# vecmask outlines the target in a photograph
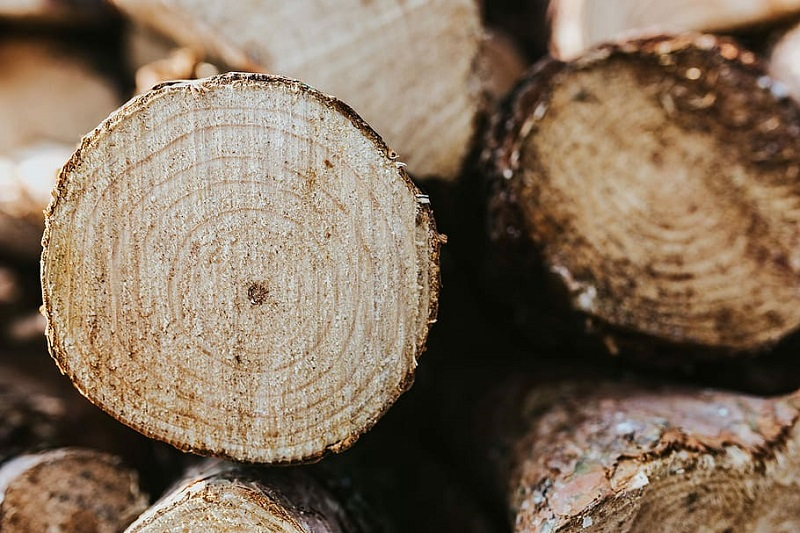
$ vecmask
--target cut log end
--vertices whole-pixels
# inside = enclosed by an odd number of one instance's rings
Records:
[[[21,456],[6,463],[0,470],[0,529],[5,532],[58,531],[86,531],[114,533],[121,530],[133,521],[147,507],[147,498],[139,490],[136,474],[122,465],[115,457],[98,452],[76,449],[60,449],[33,455]]]
[[[797,426],[798,411],[796,399],[767,400],[733,394],[594,383],[547,388],[532,392],[523,402],[523,417],[530,425],[527,434],[514,445],[515,466],[509,483],[511,508],[516,531],[628,531],[725,530],[758,531],[791,530],[800,526],[797,468],[796,463],[800,433]]]
[[[164,85],[131,101],[90,135],[63,170],[46,217],[42,279],[51,353],[84,395],[117,418],[144,433],[186,450],[254,462],[289,462],[315,459],[325,452],[346,449],[409,387],[437,309],[439,239],[427,198],[417,190],[381,139],[345,105],[300,83],[266,75],[230,74],[199,81]]]
[[[344,506],[314,477],[300,470],[274,470],[246,468],[227,463],[212,463],[201,466],[197,473],[189,475],[136,520],[126,531],[130,533],[143,533],[179,530],[232,532],[247,531],[272,531],[290,533],[324,532],[341,533],[358,530],[353,526]]]
[[[540,66],[518,90],[510,113],[500,117],[491,149],[486,154],[491,163],[495,189],[490,206],[494,236],[520,235],[540,251],[550,272],[569,291],[573,307],[609,325],[677,343],[690,343],[733,352],[766,348],[800,326],[796,295],[800,281],[800,185],[799,110],[790,102],[775,96],[769,79],[754,64],[754,56],[728,41],[698,34],[672,38],[655,38],[599,48],[573,63],[552,62]],[[509,209],[518,214],[520,227],[506,228],[508,217],[500,215]]]

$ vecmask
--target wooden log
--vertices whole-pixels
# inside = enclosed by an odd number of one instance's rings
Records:
[[[38,258],[41,251],[41,239],[43,228],[43,211],[48,202],[58,169],[67,159],[82,136],[119,105],[117,91],[108,80],[93,70],[79,57],[66,54],[56,42],[32,39],[13,39],[0,41],[0,63],[4,71],[0,79],[0,137],[0,254],[20,259]]]
[[[0,150],[6,154],[13,149],[45,141],[73,145],[119,105],[119,97],[111,82],[96,72],[81,58],[64,52],[63,43],[36,39],[12,39],[3,41],[0,45],[0,63],[3,67],[3,75],[0,79],[0,114],[5,118],[0,124]]]
[[[439,285],[438,254],[442,238],[436,231],[429,200],[416,189],[393,152],[349,107],[296,81],[256,74],[229,74],[204,80],[163,86],[128,103],[88,136],[62,171],[47,215],[41,275],[50,349],[59,366],[88,398],[132,428],[186,450],[255,462],[286,462],[318,459],[324,452],[347,449],[410,385],[431,324],[435,321]]]
[[[406,5],[384,0],[366,3],[354,0],[325,2],[297,1],[288,4],[274,0],[222,8],[205,2],[188,0],[165,1],[115,0],[114,4],[134,20],[158,29],[183,46],[193,47],[219,58],[236,70],[267,72],[295,77],[347,102],[395,148],[416,177],[434,176],[451,179],[457,176],[475,134],[475,121],[483,106],[479,73],[475,68],[480,48],[481,24],[476,0],[419,0]]]
[[[71,144],[44,142],[13,150],[8,156],[0,155],[0,245],[5,256],[19,258],[36,258],[41,252],[41,239],[44,223],[43,210],[48,203],[58,169],[69,157],[74,150]]]
[[[181,530],[194,531],[273,531],[307,533],[347,533],[373,530],[366,525],[351,518],[352,511],[344,507],[320,480],[304,469],[263,469],[216,461],[210,461],[196,468],[126,529],[126,533],[142,533]]]
[[[773,47],[769,54],[768,71],[771,77],[785,87],[787,94],[800,103],[800,64],[797,60],[800,56],[800,26],[794,26],[784,33]]]
[[[800,450],[799,403],[797,395],[768,399],[704,389],[700,390],[633,382],[600,380],[568,380],[548,385],[517,377],[485,396],[476,410],[472,428],[480,459],[487,463],[488,484],[503,502],[514,531],[791,531],[800,527],[800,465],[797,458]]]
[[[782,0],[775,2],[765,2],[758,0],[683,0],[667,3],[655,1],[627,0],[550,0],[548,11],[550,22],[550,51],[553,56],[562,60],[574,60],[589,49],[604,42],[628,38],[632,35],[674,33],[689,31],[725,32],[783,19],[800,14],[800,0]]]
[[[0,530],[8,533],[42,531],[116,533],[129,525],[147,506],[147,497],[139,490],[137,474],[125,466],[114,456],[87,449],[67,448],[16,457],[0,466]]]
[[[692,34],[602,46],[573,63],[546,61],[530,72],[509,105],[498,114],[483,156],[491,188],[488,204],[490,238],[495,248],[494,264],[521,309],[566,304],[597,327],[611,352],[626,351],[626,338],[641,346],[657,344],[691,345],[716,354],[764,350],[800,327],[800,311],[795,304],[800,278],[800,214],[798,210],[800,161],[800,109],[776,93],[753,55],[725,39]],[[533,288],[524,294],[517,282]]]

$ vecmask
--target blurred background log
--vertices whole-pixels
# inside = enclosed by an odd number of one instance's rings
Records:
[[[139,489],[137,475],[116,457],[92,450],[72,448],[54,450],[16,457],[0,466],[0,529],[9,533],[43,531],[115,533],[125,528],[147,507],[147,497]]]

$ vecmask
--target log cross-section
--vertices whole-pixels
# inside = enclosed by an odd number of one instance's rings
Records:
[[[634,332],[662,342],[697,345],[723,352],[757,351],[768,347],[800,327],[800,310],[797,301],[800,277],[800,109],[780,93],[757,64],[754,55],[730,41],[708,35],[687,34],[603,46],[570,63],[551,61],[540,64],[518,88],[513,100],[496,118],[494,131],[484,155],[492,183],[489,212],[492,237],[496,245],[528,247],[568,295],[573,308],[617,332]]]
[[[41,274],[50,348],[60,367],[90,400],[135,429],[185,450],[255,462],[293,462],[348,448],[409,387],[437,307],[439,279],[438,254],[442,238],[436,231],[428,198],[414,186],[391,150],[348,106],[301,83],[260,74],[229,74],[198,81],[167,84],[132,100],[91,133],[61,172],[47,216]]]

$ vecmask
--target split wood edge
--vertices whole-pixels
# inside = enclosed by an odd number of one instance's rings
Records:
[[[346,105],[297,81],[265,75],[233,73],[194,82],[167,84],[129,102],[96,129],[62,169],[47,215],[41,273],[49,349],[61,369],[90,400],[132,428],[187,451],[253,462],[312,461],[351,446],[413,382],[414,369],[436,315],[439,284],[438,250],[443,238],[436,231],[428,199],[415,187],[379,136]],[[205,189],[184,169],[197,165],[204,169],[212,186],[225,192],[205,211],[201,199]],[[147,211],[150,205],[176,213],[153,212],[141,220],[115,219],[116,208],[130,206]],[[186,160],[181,142],[195,138],[195,119],[215,141],[188,145],[195,153]],[[272,233],[294,226],[293,217],[310,217],[306,234]],[[164,177],[175,171],[178,188],[146,181]],[[114,190],[114,208],[96,208],[108,190]],[[199,227],[208,219],[212,230],[181,234],[180,227]],[[216,270],[215,254],[226,254],[231,264]],[[177,240],[185,246],[164,256],[162,251]],[[308,344],[307,350],[280,348],[293,342]],[[310,269],[312,285],[301,287],[305,270]],[[268,136],[250,133],[265,127],[277,129]],[[151,225],[139,242],[137,224]],[[164,309],[160,318],[150,321],[151,308]],[[157,126],[152,142],[147,136],[152,119]],[[168,226],[178,215],[184,221],[178,229]],[[354,209],[368,219],[344,217]],[[331,275],[329,289],[315,281]],[[224,137],[229,128],[249,134]],[[137,287],[133,301],[124,287]],[[373,294],[353,292],[353,283]],[[333,295],[312,302],[324,290]],[[230,248],[215,251],[215,240]],[[239,145],[243,137],[258,145]],[[352,153],[340,145],[352,141]],[[139,247],[156,245],[143,255]],[[212,302],[223,294],[232,300]],[[179,160],[185,167],[168,170]],[[107,270],[109,258],[118,264]]]

